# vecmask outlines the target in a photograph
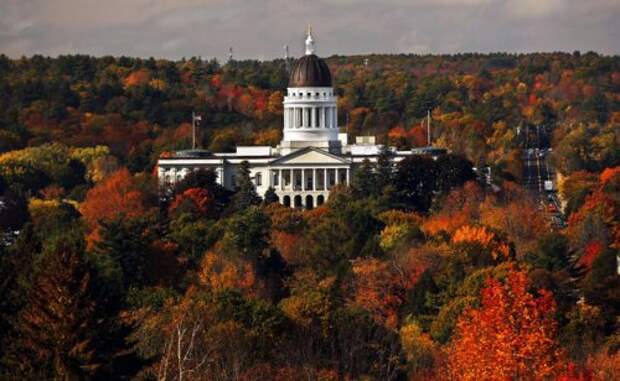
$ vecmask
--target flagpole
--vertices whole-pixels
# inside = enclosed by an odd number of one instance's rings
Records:
[[[195,150],[196,148],[196,137],[195,120],[195,114],[196,113],[192,112],[192,149]]]

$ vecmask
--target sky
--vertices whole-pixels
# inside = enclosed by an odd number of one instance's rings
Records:
[[[0,53],[15,57],[37,54],[56,56],[62,54],[120,55],[177,59],[195,56],[224,60],[232,45],[235,58],[269,59],[283,56],[283,46],[288,44],[292,56],[302,55],[304,35],[308,24],[312,25],[319,56],[377,53],[409,53],[430,54],[473,52],[595,51],[605,54],[620,54],[620,0],[316,0],[0,0]]]

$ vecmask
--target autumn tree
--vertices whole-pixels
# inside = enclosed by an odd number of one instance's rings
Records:
[[[556,374],[561,366],[562,354],[556,341],[555,304],[552,293],[541,289],[537,297],[528,292],[527,276],[524,272],[512,271],[503,284],[496,280],[489,280],[482,292],[481,307],[467,310],[458,321],[456,335],[449,349],[447,372],[450,378],[463,380],[498,379],[546,379]]]
[[[35,274],[33,287],[29,293],[26,306],[20,315],[17,330],[19,334],[14,354],[15,369],[28,378],[46,378],[51,377],[66,380],[85,379],[94,377],[104,362],[103,353],[98,346],[98,341],[106,320],[98,316],[96,301],[93,297],[93,271],[85,262],[83,245],[78,242],[64,239],[57,242],[44,252],[42,259],[45,264]]]
[[[128,170],[123,168],[119,170],[87,192],[86,198],[80,209],[84,219],[90,230],[88,240],[89,246],[99,239],[99,222],[113,219],[122,216],[126,218],[134,218],[143,216],[154,211],[157,204],[157,196],[148,177],[138,175],[133,177]]]

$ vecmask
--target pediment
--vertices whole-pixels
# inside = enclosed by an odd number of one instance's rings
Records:
[[[302,165],[309,164],[349,164],[348,160],[328,152],[315,148],[306,148],[293,152],[285,156],[279,158],[271,162],[272,165],[291,165],[298,164]]]

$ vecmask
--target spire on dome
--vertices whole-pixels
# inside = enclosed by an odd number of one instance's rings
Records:
[[[310,55],[314,54],[314,40],[312,34],[312,29],[310,25],[308,25],[307,37],[305,43],[305,53],[306,55]]]

